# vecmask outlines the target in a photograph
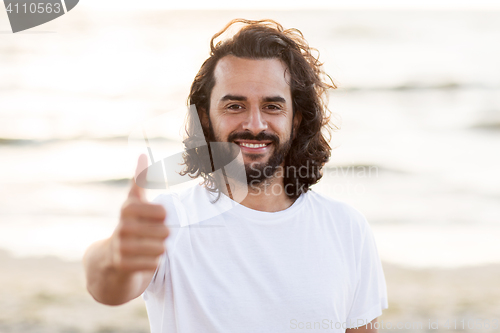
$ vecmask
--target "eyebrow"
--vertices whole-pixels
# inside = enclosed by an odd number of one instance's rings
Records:
[[[247,99],[245,96],[237,95],[231,95],[230,94],[223,96],[220,100],[221,102],[226,101],[247,101]],[[271,96],[269,97],[265,97],[263,98],[263,102],[273,102],[286,103],[286,99],[280,96]]]
[[[273,96],[271,97],[266,97],[262,100],[265,102],[271,102],[286,103],[286,99],[280,96]]]
[[[239,101],[246,101],[247,99],[246,97],[239,95],[231,95],[230,94],[223,96],[220,100],[221,102],[226,101],[232,101],[230,100]]]

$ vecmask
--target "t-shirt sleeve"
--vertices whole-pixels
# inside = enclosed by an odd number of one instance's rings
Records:
[[[357,261],[357,279],[356,286],[352,303],[347,319],[347,328],[353,328],[365,325],[382,314],[382,310],[388,308],[386,283],[380,259],[378,253],[373,233],[365,219],[364,229],[359,257]]]

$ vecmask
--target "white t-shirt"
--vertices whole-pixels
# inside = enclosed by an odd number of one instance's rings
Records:
[[[364,216],[349,205],[323,196],[313,191],[301,195],[289,209],[273,213],[253,210],[236,203],[223,194],[217,202],[212,204],[216,196],[199,185],[179,194],[160,195],[153,201],[165,205],[170,234],[166,241],[167,250],[151,283],[143,294],[146,304],[152,333],[269,332],[325,331],[342,332],[346,329],[364,325],[381,315],[383,309],[388,307],[384,274],[371,230]]]

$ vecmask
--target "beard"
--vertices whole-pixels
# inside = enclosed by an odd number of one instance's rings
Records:
[[[234,143],[234,141],[239,139],[242,140],[271,141],[273,151],[267,162],[255,162],[264,156],[261,154],[249,154],[250,162],[245,164],[244,166],[246,174],[247,185],[252,186],[259,186],[263,185],[265,181],[272,178],[279,166],[281,166],[291,147],[291,138],[285,142],[281,143],[277,135],[264,132],[254,135],[249,132],[233,132],[228,137],[226,142]],[[234,151],[228,151],[223,154],[226,156],[234,156]],[[212,131],[212,135],[216,140],[218,142],[225,142],[216,137]],[[210,130],[213,131],[213,130],[210,126]]]
[[[281,166],[291,147],[291,139],[281,144],[278,135],[262,132],[255,136],[248,132],[241,133],[233,133],[228,138],[229,143],[239,139],[244,140],[271,141],[273,151],[267,162],[252,162],[261,158],[262,154],[253,154],[249,155],[250,161],[249,163],[245,163],[245,167],[247,182],[248,185],[257,186],[261,185],[267,180],[272,178],[279,166]]]

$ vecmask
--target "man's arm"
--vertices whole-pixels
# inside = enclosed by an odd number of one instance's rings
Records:
[[[377,322],[378,319],[376,317],[375,319],[366,325],[355,328],[350,328],[346,329],[346,333],[377,333],[378,331],[379,330],[373,327],[374,326],[373,324]]]
[[[117,305],[125,303],[141,295],[149,284],[159,263],[160,256],[165,252],[164,242],[170,232],[164,223],[166,212],[162,205],[148,203],[145,197],[144,190],[132,180],[132,185],[127,199],[121,209],[119,223],[110,238],[96,242],[89,247],[84,256],[83,261],[89,293],[99,302],[109,305]],[[144,154],[140,156],[136,175],[147,167],[147,158]]]
[[[154,270],[149,271],[129,272],[117,268],[106,254],[110,252],[109,245],[111,238],[96,242],[89,247],[84,256],[83,260],[84,268],[86,273],[87,287],[90,294],[99,302],[108,305],[118,305],[123,304],[141,295],[149,284],[154,274]]]

